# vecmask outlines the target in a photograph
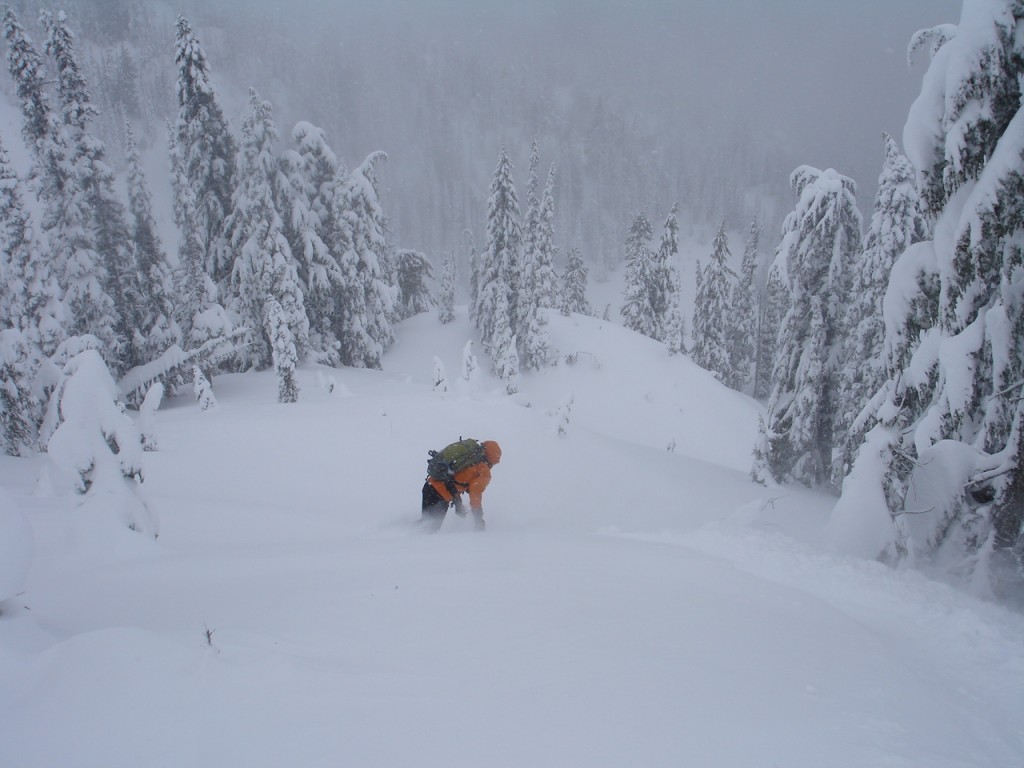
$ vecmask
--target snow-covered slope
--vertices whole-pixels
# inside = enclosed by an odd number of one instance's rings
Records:
[[[425,314],[404,323],[381,372],[302,368],[300,403],[279,405],[272,373],[217,378],[218,408],[202,413],[187,395],[172,399],[156,414],[158,451],[145,455],[145,492],[161,524],[156,542],[124,530],[95,531],[78,499],[64,493],[44,459],[0,458],[0,485],[32,523],[34,553],[24,590],[0,603],[0,764],[14,766],[492,766],[1019,766],[1024,755],[1024,618],[908,572],[828,554],[819,543],[832,500],[813,493],[752,485],[747,474],[759,405],[718,385],[707,373],[614,325],[589,318],[551,316],[551,334],[563,360],[555,369],[523,378],[521,393],[511,398],[486,374],[471,391],[457,384],[463,346],[472,335],[463,313],[448,327]],[[484,500],[489,531],[481,536],[453,516],[435,537],[414,532],[427,451],[462,435],[499,440],[505,453]],[[447,396],[431,391],[434,356],[441,358],[452,385]],[[567,435],[559,437],[555,411],[573,396]]]

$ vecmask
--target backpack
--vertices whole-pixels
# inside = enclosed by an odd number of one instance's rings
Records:
[[[446,483],[452,482],[456,474],[466,468],[484,462],[486,457],[483,447],[476,439],[461,439],[447,446],[440,451],[428,450],[427,473],[430,478]]]

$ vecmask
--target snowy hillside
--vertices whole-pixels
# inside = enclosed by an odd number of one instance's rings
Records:
[[[792,488],[762,488],[747,479],[759,405],[717,384],[706,372],[613,324],[579,316],[550,318],[552,339],[564,358],[557,368],[525,378],[515,398],[486,376],[470,391],[458,380],[463,346],[472,335],[463,312],[451,326],[424,314],[404,323],[381,371],[301,369],[299,403],[281,405],[273,373],[218,377],[216,409],[202,412],[187,394],[164,403],[155,420],[159,451],[145,454],[145,491],[161,527],[158,540],[106,526],[69,494],[46,458],[0,458],[0,485],[7,490],[0,532],[25,539],[24,518],[31,520],[34,555],[27,573],[6,574],[0,609],[0,763],[21,768],[96,766],[556,766],[1019,767],[1024,756],[1024,618],[908,572],[828,554],[819,542],[833,499]],[[486,535],[451,516],[436,537],[415,533],[426,452],[462,435],[498,440],[505,451],[484,499]],[[442,361],[451,384],[447,396],[430,390],[435,355]],[[555,411],[572,397],[568,434],[560,438]]]

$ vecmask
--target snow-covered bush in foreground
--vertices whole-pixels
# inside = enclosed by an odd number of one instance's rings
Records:
[[[59,409],[59,425],[47,444],[47,450],[54,463],[69,476],[76,491],[88,498],[87,508],[102,517],[152,535],[157,536],[156,523],[141,495],[139,486],[143,480],[142,459],[142,442],[138,429],[117,401],[118,389],[98,351],[88,350],[70,359],[64,367],[63,377],[54,395]]]

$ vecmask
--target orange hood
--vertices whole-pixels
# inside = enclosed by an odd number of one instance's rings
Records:
[[[500,462],[502,453],[499,445],[497,442],[488,440],[481,443],[487,460],[491,465],[495,465]]]

